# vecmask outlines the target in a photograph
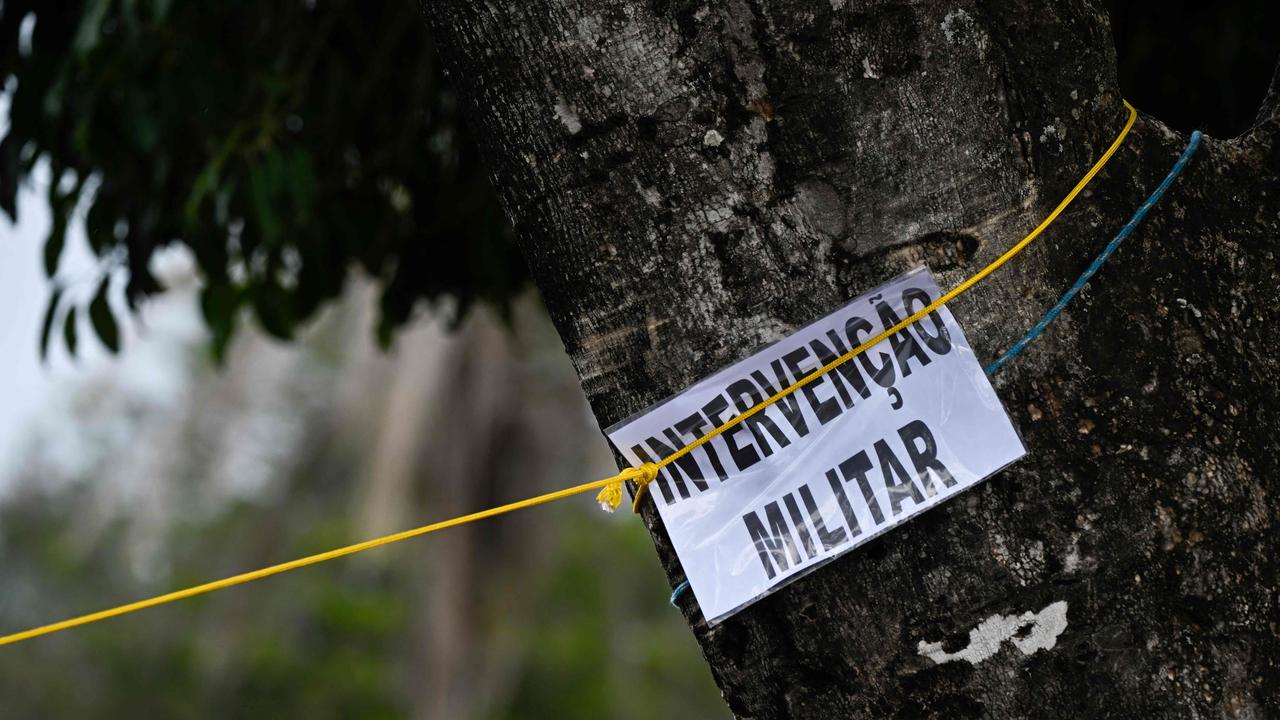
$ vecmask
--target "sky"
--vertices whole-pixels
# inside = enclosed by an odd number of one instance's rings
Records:
[[[38,351],[38,336],[45,306],[51,292],[51,284],[44,276],[41,257],[44,238],[50,225],[49,209],[32,187],[24,187],[19,193],[19,222],[13,225],[6,216],[0,215],[0,360],[3,370],[0,374],[0,478],[7,477],[33,417],[48,401],[59,379],[71,378],[107,361],[101,352],[86,349],[85,358],[76,368],[62,352],[56,352],[48,366],[41,366]]]
[[[46,363],[39,358],[39,333],[53,285],[43,272],[43,246],[52,221],[44,196],[49,178],[47,168],[39,168],[34,179],[19,190],[17,223],[0,212],[0,498],[38,435],[72,443],[75,433],[57,432],[58,427],[75,409],[75,394],[94,384],[113,383],[133,394],[152,397],[169,393],[183,381],[181,364],[172,362],[172,354],[203,336],[192,293],[168,293],[147,304],[136,319],[124,306],[121,277],[116,277],[109,297],[121,326],[122,344],[127,351],[115,358],[98,342],[84,312],[100,278],[98,264],[89,248],[82,220],[72,223],[57,276],[67,287],[64,297],[80,304],[78,355],[71,357],[62,341],[59,318]],[[178,252],[159,258],[160,272],[172,278],[192,275],[191,262]],[[70,463],[88,455],[69,447],[54,455]],[[0,118],[7,111],[0,95]]]

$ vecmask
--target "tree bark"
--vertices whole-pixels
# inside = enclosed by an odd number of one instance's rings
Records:
[[[1037,224],[1098,157],[1125,122],[1107,16],[1088,0],[959,2],[728,0],[722,3],[517,0],[437,0],[425,5],[446,66],[477,134],[534,276],[602,428],[640,410],[895,274],[925,262],[947,288],[990,261]],[[994,381],[1031,454],[994,478],[710,628],[687,593],[680,604],[732,712],[740,718],[961,717],[1262,717],[1280,713],[1278,478],[1277,239],[1280,234],[1280,88],[1275,81],[1254,129],[1233,141],[1209,138],[1163,202],[1052,328]],[[983,361],[993,359],[1036,322],[1167,173],[1188,139],[1142,114],[1123,147],[1077,203],[1019,258],[950,306]],[[964,649],[1011,622],[1017,633],[1039,633],[1065,602],[1065,624],[1039,652],[1009,640],[987,658]],[[642,513],[673,587],[683,576],[652,504]]]

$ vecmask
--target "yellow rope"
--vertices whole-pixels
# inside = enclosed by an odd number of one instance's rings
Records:
[[[0,637],[0,645],[11,644],[203,594],[450,528],[598,489],[600,502],[611,510],[621,503],[623,482],[635,481],[639,487],[633,507],[637,507],[644,490],[661,468],[666,466],[893,334],[905,328],[967,290],[1017,254],[1058,217],[1114,154],[1135,122],[1136,110],[1126,101],[1129,117],[1121,132],[1102,156],[1044,221],[1023,239],[990,264],[923,309],[854,349],[807,375],[786,388],[659,461],[624,470],[617,475],[336,549],[124,605]]]
[[[256,580],[295,569],[312,565],[475,521],[542,504],[603,487],[610,483],[638,479],[642,474],[640,470],[631,468],[614,476],[496,507],[328,551],[128,604],[17,633],[0,637],[1,646],[99,621]]]
[[[971,288],[1019,253],[1049,226],[1070,204],[1104,166],[1121,145],[1136,120],[1136,110],[1129,102],[1123,101],[1130,114],[1127,121],[1119,134],[1099,159],[1045,219],[1027,235],[998,258],[919,311],[800,379],[657,462],[652,473],[646,473],[647,479],[640,483],[633,504],[633,510],[637,509],[647,486],[659,470],[705,444],[715,437],[732,428],[882,341],[907,327]],[[602,504],[606,503],[606,491],[611,499],[615,493],[607,489],[598,496]]]

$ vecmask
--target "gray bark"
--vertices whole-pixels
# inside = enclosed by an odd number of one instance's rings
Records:
[[[990,261],[1043,218],[1117,134],[1124,121],[1106,13],[1087,0],[962,2],[728,0],[724,3],[442,0],[425,4],[446,65],[478,135],[534,276],[602,427],[624,418],[909,267],[926,262],[947,288]],[[1254,130],[1236,140],[1208,139],[1174,189],[1046,336],[993,380],[1032,453],[981,486],[858,549],[711,629],[687,593],[680,605],[734,714],[743,718],[950,717],[1264,717],[1280,713],[1277,505],[1280,494],[1276,247],[1280,217],[1279,87],[1274,84]],[[1072,209],[1018,259],[950,306],[983,360],[991,360],[1031,326],[1120,227],[1169,169],[1188,139],[1144,114],[1110,165]],[[1066,623],[1051,648],[1028,654],[1009,641],[987,660],[938,662],[920,651],[922,640],[958,653],[992,616],[1013,616],[1022,633],[1038,632],[1034,612],[1066,602]],[[673,587],[683,575],[651,504],[642,513]]]

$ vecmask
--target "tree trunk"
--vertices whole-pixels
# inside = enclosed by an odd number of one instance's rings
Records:
[[[727,0],[721,3],[518,0],[438,0],[425,5],[447,68],[474,126],[534,276],[602,427],[611,425],[915,264],[926,263],[947,288],[990,261],[1037,224],[1098,157],[1125,122],[1107,16],[1087,0],[962,2]],[[1274,82],[1255,129],[1235,140],[1208,139],[1173,189],[1055,325],[994,381],[1031,454],[980,486],[869,543],[711,629],[688,593],[680,605],[731,708],[741,718],[958,717],[1263,717],[1280,713],[1278,477],[1277,238],[1280,234],[1280,85]],[[1188,139],[1143,114],[1116,156],[1069,212],[1016,260],[950,306],[983,361],[993,359],[1036,322],[1165,175]],[[643,515],[673,586],[683,575],[651,503]]]

